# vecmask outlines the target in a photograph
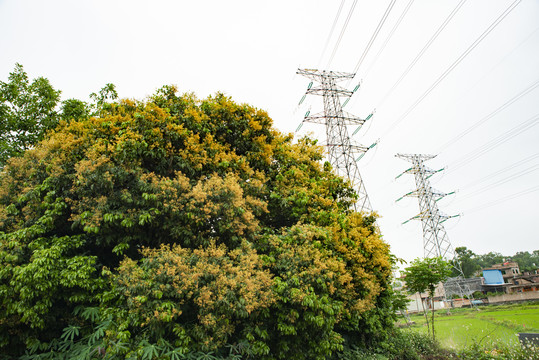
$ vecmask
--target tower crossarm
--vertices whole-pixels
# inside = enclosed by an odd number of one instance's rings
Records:
[[[415,191],[409,192],[400,197],[396,200],[394,201],[397,202],[401,200],[406,197],[416,197],[420,195],[418,193],[416,189]]]
[[[400,154],[400,153],[395,155],[396,157],[412,162],[420,160],[422,162],[432,159],[436,157],[436,155],[418,154]]]
[[[338,72],[322,70],[314,69],[298,69],[296,73],[297,74],[304,76],[314,81],[322,82],[324,78],[328,79],[332,79],[335,81],[342,81],[347,79],[351,79],[355,77],[355,73]]]
[[[442,168],[438,170],[427,169],[426,172],[430,172],[430,175],[427,176],[426,179],[430,179],[430,177],[431,177],[435,174],[444,170],[446,169],[444,168],[446,167]]]
[[[313,87],[307,90],[305,94],[312,95],[319,95],[323,96],[327,94],[330,94],[331,96],[348,97],[352,96],[354,92],[355,91],[348,90],[342,87],[335,85],[336,86],[332,89],[327,89],[323,87]]]
[[[461,214],[452,215],[448,215],[434,212],[430,211],[424,211],[414,216],[402,223],[403,224],[405,224],[413,220],[427,220],[436,222],[440,224],[452,218],[459,217],[460,215]]]
[[[434,199],[435,197],[435,201],[439,201],[446,196],[456,193],[454,192],[446,193],[440,192],[436,190],[430,189],[417,189],[415,190],[407,193],[402,196],[395,201],[396,202],[400,201],[401,200],[406,197],[416,197],[425,196],[430,194]]]
[[[327,120],[337,121],[337,120],[341,122],[345,125],[363,125],[366,121],[366,119],[362,119],[342,110],[342,114],[327,115],[322,112],[311,115],[304,116],[304,121],[319,124],[326,124]]]
[[[442,223],[452,218],[460,217],[462,215],[460,214],[457,214],[453,215],[445,215],[441,221],[439,222]]]
[[[327,144],[326,146],[329,148],[340,149],[338,148],[343,148],[343,153],[345,150],[345,146],[350,151],[354,153],[363,153],[368,151],[371,147],[364,146],[360,145],[355,145],[349,144],[351,145],[335,144]]]
[[[418,166],[412,166],[401,173],[395,177],[395,180],[399,178],[403,175],[406,174],[417,174],[421,172],[421,173],[430,174],[424,179],[428,179],[435,174],[444,170],[446,169],[444,168],[438,170],[434,170],[427,167],[423,166],[423,168],[419,168]]]
[[[453,191],[448,193],[444,193],[438,192],[432,194],[437,197],[435,200],[436,202],[442,199],[447,196],[452,195],[456,193],[456,191]]]

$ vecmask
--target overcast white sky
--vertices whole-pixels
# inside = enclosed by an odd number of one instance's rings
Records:
[[[447,167],[446,171],[430,178],[434,187],[445,192],[460,190],[457,194],[439,202],[440,210],[449,215],[463,213],[462,217],[446,221],[446,229],[453,247],[465,246],[477,253],[500,252],[506,255],[539,249],[538,223],[539,181],[539,86],[533,87],[539,80],[539,0],[523,0],[495,27],[420,101],[421,97],[515,1],[511,0],[467,0],[403,80],[388,94],[401,75],[461,0],[415,0],[383,51],[377,56],[392,29],[410,1],[397,0],[359,69],[350,89],[362,78],[362,86],[344,109],[364,118],[376,107],[376,115],[352,139],[367,146],[380,138],[380,143],[358,163],[372,204],[382,217],[378,223],[395,256],[408,260],[423,256],[423,242],[420,222],[401,223],[418,213],[417,199],[411,198],[395,203],[395,199],[416,188],[411,174],[394,180],[410,164],[393,156],[397,153],[439,154],[428,165],[435,169]],[[307,110],[322,111],[321,98],[310,97],[298,108],[298,104],[310,81],[295,74],[297,67],[353,72],[391,0],[358,0],[339,45],[334,48],[354,1],[346,0],[325,52],[324,48],[341,1],[302,0],[242,1],[55,1],[0,0],[0,79],[6,81],[16,62],[21,63],[31,78],[45,76],[67,98],[88,99],[88,95],[110,82],[115,84],[121,97],[143,99],[164,84],[177,84],[181,92],[194,92],[202,98],[219,91],[268,111],[279,130],[293,133]],[[310,133],[324,141],[322,127],[306,123],[298,135]]]

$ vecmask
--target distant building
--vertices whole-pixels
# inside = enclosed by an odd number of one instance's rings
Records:
[[[509,261],[501,264],[496,264],[491,267],[483,269],[483,292],[496,292],[513,293],[533,291],[539,291],[539,276],[536,272],[521,274],[519,267],[517,262]]]
[[[477,302],[490,303],[501,303],[509,301],[526,301],[539,299],[539,269],[532,272],[521,273],[517,262],[512,261],[508,261],[503,263],[494,265],[488,268],[482,269],[483,277],[467,278],[469,279],[456,278],[450,279],[443,284],[439,283],[436,289],[432,304],[426,293],[409,295],[408,297],[411,301],[406,309],[410,312],[422,312],[423,308],[428,309],[440,309],[467,306],[471,306]],[[462,289],[468,288],[471,292],[494,293],[500,294],[483,300],[473,300],[463,297],[456,297],[460,294],[464,295]],[[401,276],[399,284],[395,288],[403,289],[405,286],[405,278]]]
[[[512,277],[520,274],[520,271],[518,263],[513,261],[509,261],[501,264],[496,264],[491,267],[483,269],[483,273],[486,270],[496,270],[500,271],[503,277],[506,278]]]

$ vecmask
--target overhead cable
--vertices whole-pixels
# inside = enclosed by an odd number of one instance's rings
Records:
[[[364,78],[365,77],[367,76],[371,69],[378,59],[383,51],[384,51],[387,45],[398,28],[414,1],[415,0],[410,0],[395,24],[386,38],[384,42],[372,61],[370,65],[367,69],[364,74]]]
[[[354,1],[349,11],[338,38],[331,55],[326,67],[328,70],[330,66],[336,53],[342,39],[355,8],[358,0],[354,0]]]
[[[448,16],[436,31],[427,42],[421,50],[412,61],[398,79],[384,96],[380,102],[378,106],[379,107],[383,104],[395,89],[407,75],[432,44],[449,23],[464,4],[468,0],[461,0],[451,12]]]
[[[484,204],[474,208],[468,211],[465,212],[467,213],[471,213],[479,211],[489,207],[494,206],[507,201],[538,191],[539,191],[539,186],[536,186],[529,188],[520,192],[512,194],[489,203]]]
[[[341,2],[336,15],[333,22],[332,26],[326,41],[324,48],[322,52],[318,63],[317,68],[319,68],[323,58],[325,54],[331,38],[341,13],[345,0],[341,0]]]
[[[441,152],[481,125],[511,105],[518,100],[532,91],[539,87],[539,78],[536,81],[526,88],[507,101],[490,113],[473,124],[461,133],[457,135],[440,147],[437,153]]]
[[[465,165],[483,155],[487,153],[518,135],[528,130],[539,123],[539,114],[535,115],[517,126],[506,132],[505,132],[496,138],[488,142],[480,147],[456,160],[453,164],[448,167],[453,171]]]
[[[534,172],[539,169],[539,164],[536,164],[518,172],[510,175],[485,186],[459,199],[459,201],[474,197],[481,194],[494,188],[512,181],[516,179],[519,179],[528,174]]]
[[[387,8],[384,14],[378,24],[372,36],[363,53],[355,67],[353,71],[353,73],[357,73],[357,72],[377,37],[379,32],[383,26],[394,5],[396,1],[397,0],[391,0],[391,1]]]
[[[449,66],[427,90],[395,121],[391,124],[385,132],[384,135],[390,132],[394,128],[403,120],[426,98],[448,75],[471,53],[502,21],[522,0],[515,0],[472,44]]]
[[[463,186],[464,189],[471,188],[481,183],[491,179],[497,176],[515,168],[532,160],[539,158],[539,153],[536,153],[526,158],[520,160],[502,169],[498,170],[483,177],[479,179],[473,181]],[[446,171],[449,172],[451,171]]]

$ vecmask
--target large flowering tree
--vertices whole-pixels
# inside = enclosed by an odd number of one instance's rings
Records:
[[[374,224],[374,215],[355,213],[349,209],[356,196],[349,184],[334,174],[329,163],[323,163],[323,150],[307,137],[294,142],[291,136],[276,132],[267,113],[219,94],[201,101],[190,94],[178,96],[174,87],[168,85],[144,102],[125,100],[102,104],[98,116],[77,118],[61,123],[57,129],[23,156],[10,159],[0,174],[0,351],[10,358],[22,356],[43,358],[52,353],[54,358],[141,358],[178,359],[182,356],[204,356],[266,359],[323,359],[338,353],[348,344],[365,346],[383,336],[393,321],[388,285],[392,266],[389,251]]]

